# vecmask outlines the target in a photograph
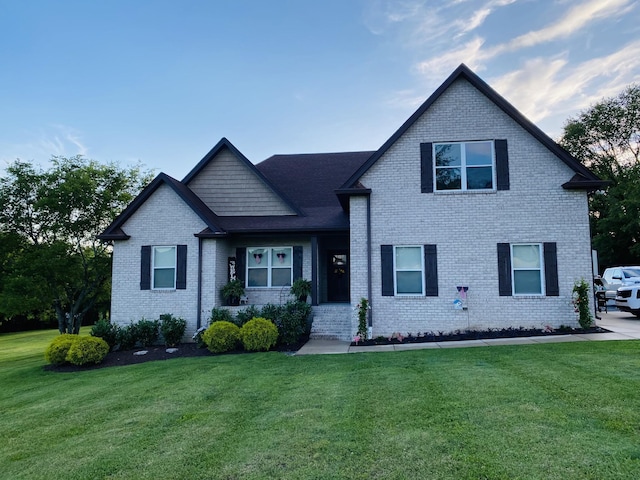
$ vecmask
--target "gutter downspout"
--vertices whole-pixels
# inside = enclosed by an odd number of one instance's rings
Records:
[[[197,300],[197,322],[196,329],[199,329],[201,326],[201,318],[202,296],[202,251],[203,239],[200,237],[198,237],[198,277]]]
[[[367,202],[367,294],[369,301],[369,309],[367,313],[368,319],[368,337],[372,339],[372,329],[373,325],[372,310],[373,312],[372,303],[372,239],[371,216],[371,211],[370,194],[366,196]]]

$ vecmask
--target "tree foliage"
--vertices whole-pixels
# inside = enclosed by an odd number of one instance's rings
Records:
[[[590,203],[591,225],[594,249],[598,250],[602,266],[640,264],[640,86],[632,85],[615,97],[602,100],[583,112],[576,118],[569,119],[565,124],[563,136],[560,141],[561,145],[610,184],[606,190],[596,192],[591,196]]]
[[[29,314],[56,314],[60,332],[77,333],[83,317],[100,299],[108,298],[111,259],[108,245],[96,238],[135,196],[150,177],[138,167],[122,168],[114,164],[103,165],[79,156],[69,158],[53,156],[51,169],[44,170],[30,163],[17,160],[6,168],[5,175],[0,180],[0,311],[8,317]]]

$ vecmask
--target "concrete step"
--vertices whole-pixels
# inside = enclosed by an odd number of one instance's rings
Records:
[[[316,339],[332,339],[346,341],[350,341],[353,335],[352,328],[352,324],[353,310],[350,304],[328,304],[313,307],[313,321],[311,333],[311,338]]]

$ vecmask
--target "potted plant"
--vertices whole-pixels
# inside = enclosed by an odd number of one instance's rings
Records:
[[[311,281],[301,278],[297,278],[293,283],[290,289],[290,293],[294,295],[298,300],[302,302],[306,302],[307,296],[311,294]]]
[[[245,293],[243,282],[239,279],[235,279],[230,281],[222,288],[221,293],[227,304],[231,306],[236,306],[240,304],[240,299]]]

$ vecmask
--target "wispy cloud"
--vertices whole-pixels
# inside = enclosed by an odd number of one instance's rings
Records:
[[[568,37],[592,23],[604,18],[613,17],[628,13],[635,5],[630,0],[592,0],[576,5],[568,10],[561,19],[554,23],[538,30],[531,31],[517,37],[502,45],[498,46],[488,55],[492,57],[503,53],[530,47]]]
[[[574,6],[565,11],[559,20],[551,24],[536,30],[532,30],[507,41],[496,45],[488,45],[483,36],[477,36],[471,40],[461,45],[455,45],[445,52],[431,57],[419,62],[414,66],[414,70],[430,79],[438,79],[443,77],[461,63],[465,63],[472,68],[478,71],[482,71],[488,62],[502,55],[537,46],[543,44],[566,38],[602,19],[616,17],[626,14],[636,7],[637,2],[630,0],[590,0]],[[514,0],[504,0],[488,3],[484,10],[513,3]]]
[[[568,62],[566,51],[553,58],[538,57],[525,62],[524,66],[498,78],[490,79],[489,83],[530,119],[535,122],[539,122],[551,116],[559,116],[564,119],[575,112],[586,108],[603,98],[613,96],[621,92],[629,83],[640,82],[640,40],[628,44],[619,50],[611,54],[595,58],[573,65]],[[561,132],[549,132],[556,135]]]
[[[88,155],[89,149],[83,141],[81,132],[74,128],[66,125],[59,124],[56,124],[43,127],[36,131],[24,132],[23,136],[17,140],[17,142],[10,145],[2,145],[3,156],[0,159],[1,164],[7,164],[12,162],[18,158],[25,160],[40,162],[46,162],[53,156],[59,156]]]

